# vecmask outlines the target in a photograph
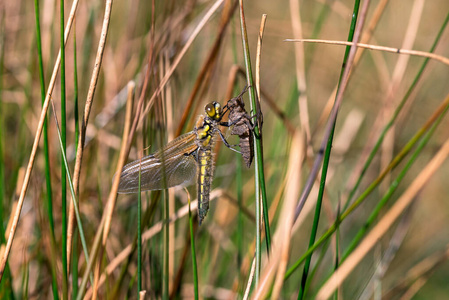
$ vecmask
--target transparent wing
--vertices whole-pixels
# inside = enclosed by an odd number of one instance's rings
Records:
[[[125,165],[120,176],[120,181],[118,193],[134,193],[138,192],[139,178],[139,167],[141,172],[141,191],[154,190],[159,190],[180,185],[186,186],[192,184],[195,180],[197,170],[195,158],[192,154],[197,148],[195,143],[196,133],[190,132],[176,138],[161,149],[150,155]]]

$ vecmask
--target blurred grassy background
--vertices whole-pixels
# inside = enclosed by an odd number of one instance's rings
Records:
[[[87,141],[82,164],[79,201],[87,243],[89,248],[100,222],[117,163],[125,116],[126,86],[129,81],[136,80],[136,103],[141,89],[151,45],[154,47],[147,101],[213,1],[155,1],[154,40],[151,40],[151,1],[114,1],[103,62],[87,132]],[[417,299],[445,299],[449,293],[447,260],[449,240],[448,163],[444,163],[418,196],[405,220],[403,240],[394,237],[395,227],[382,239],[343,284],[339,295],[345,299],[356,299],[361,295],[391,240],[400,242],[383,278],[377,279],[377,295],[398,299],[407,291]],[[28,161],[41,109],[34,9],[32,1],[5,1],[1,3],[0,121],[2,189],[3,200],[1,216],[6,229],[23,179],[23,171]],[[351,177],[365,147],[377,140],[378,134],[371,136],[377,118],[394,110],[412,82],[424,59],[411,56],[404,72],[397,81],[397,88],[389,99],[388,92],[399,54],[365,51],[350,80],[337,121],[334,147],[332,153],[319,235],[334,222],[339,201],[345,203]],[[263,12],[268,15],[262,49],[261,76],[265,175],[269,205],[281,195],[289,163],[292,136],[265,98],[271,98],[297,131],[300,127],[295,45],[282,40],[293,37],[290,1],[244,1],[250,47],[254,61],[260,19]],[[252,215],[237,217],[237,207],[222,196],[211,203],[211,210],[195,236],[199,272],[200,294],[205,298],[240,298],[248,277],[247,270],[239,275],[241,260],[253,256],[251,245],[255,236],[254,211],[254,171],[243,169],[243,204]],[[7,296],[12,289],[16,298],[52,298],[51,285],[49,227],[43,198],[46,193],[43,158],[39,151],[9,261],[13,286],[3,285],[2,295]],[[220,10],[209,21],[188,50],[144,121],[144,126],[138,130],[128,161],[138,158],[139,151],[149,146],[149,154],[173,138],[200,71],[216,40],[220,22]],[[423,125],[448,93],[449,66],[431,60],[395,125],[394,137],[376,157],[368,170],[357,195],[374,180],[389,161]],[[86,99],[104,13],[104,1],[81,1],[76,14],[76,23],[66,47],[68,157],[71,172],[74,166],[75,136],[74,113],[74,30],[76,34],[80,117]],[[307,105],[312,134],[299,185],[304,183],[322,139],[324,125],[319,121],[338,81],[345,48],[339,46],[304,44]],[[422,1],[389,1],[369,43],[400,48],[411,23],[418,26],[412,49],[428,52],[449,11],[447,0]],[[214,100],[225,104],[230,71],[235,62],[244,67],[237,9],[224,34],[215,60],[209,66],[208,78],[202,80],[183,133],[192,130],[194,122],[206,103]],[[353,1],[299,1],[303,37],[346,41],[352,12]],[[103,261],[102,271],[121,250],[133,241],[136,233],[137,195],[119,195],[114,213],[112,226]],[[176,221],[171,235],[170,272],[170,288],[176,287],[175,275],[180,276],[178,290],[171,293],[178,298],[193,297],[190,255],[184,261],[182,256],[189,252],[187,219],[183,217]],[[59,47],[59,3],[47,0],[40,3],[44,72],[47,86]],[[149,298],[162,298],[163,234],[159,233],[143,244],[143,287]],[[48,129],[56,245],[61,250],[60,151],[53,114],[50,108]],[[108,276],[104,285],[99,288],[99,297],[136,298],[135,287],[136,257],[135,252],[129,259],[121,277],[119,266]],[[383,182],[341,226],[339,234],[340,247],[346,247],[386,190],[387,184]],[[221,146],[218,155],[213,186],[236,198],[236,165],[241,157]],[[448,137],[449,122],[445,118],[391,199],[391,204],[400,196]],[[313,213],[305,209],[300,217],[305,219],[291,237],[290,263],[296,261],[307,249]],[[312,267],[318,266],[306,296],[312,299],[333,268],[333,243],[323,256],[323,263],[318,264],[319,249],[312,259]],[[154,208],[148,222],[143,225],[144,231],[163,219],[163,201],[156,202],[148,192],[142,199],[144,212]],[[392,290],[418,265],[432,257],[439,261],[428,272],[397,290]],[[285,283],[281,293],[282,298],[296,297],[301,276],[299,268]],[[435,53],[449,58],[449,34],[446,28]],[[183,189],[177,189],[172,213],[188,203]],[[60,80],[52,93],[59,118]],[[424,4],[417,17],[409,21],[414,5]],[[379,1],[372,1],[366,22],[369,22]],[[84,272],[84,258],[78,248],[80,277]],[[272,233],[278,226],[279,207],[272,224]],[[241,76],[234,96],[246,82]],[[312,192],[308,202],[312,206],[317,194]],[[60,251],[58,251],[58,280],[60,284]],[[399,170],[393,170],[387,182],[398,175]],[[243,231],[239,230],[237,219],[243,221]],[[195,198],[195,187],[190,187],[190,194]],[[71,2],[65,2],[67,16]],[[234,144],[238,142],[233,136],[228,138]],[[115,295],[111,290],[115,285],[118,289]]]

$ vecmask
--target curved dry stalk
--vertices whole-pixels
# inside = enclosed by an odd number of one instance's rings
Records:
[[[74,171],[73,181],[75,193],[79,195],[79,180],[83,155],[86,130],[89,118],[93,100],[103,59],[103,55],[107,37],[111,13],[113,0],[108,0],[105,5],[105,9],[103,22],[97,53],[87,96],[81,128],[80,132]],[[70,265],[71,247],[73,235],[74,221],[74,211],[73,198],[70,205],[67,238],[67,249],[68,265]]]
[[[262,100],[267,103],[270,108],[274,113],[282,122],[290,135],[294,135],[296,130],[294,125],[290,121],[282,110],[278,106],[276,103],[264,88],[260,87],[260,91],[259,98],[259,102]],[[225,94],[225,99],[231,99],[232,97],[233,90],[237,75],[239,75],[246,79],[246,74],[242,67],[238,65],[233,65],[229,72],[227,84],[227,88]],[[256,83],[258,75],[256,71]]]
[[[19,220],[24,200],[27,190],[37,151],[38,146],[50,101],[50,100],[55,83],[60,64],[61,56],[61,51],[59,51],[47,91],[45,100],[42,109],[31,152],[19,198],[11,225],[11,227],[8,239],[0,266],[0,283],[1,281],[8,258]],[[79,0],[74,0],[71,9],[64,34],[64,44],[66,44],[72,26]]]
[[[394,68],[394,70],[387,88],[386,96],[383,100],[383,108],[377,117],[382,119],[382,124],[387,123],[389,119],[393,116],[395,108],[397,104],[395,100],[400,85],[403,80],[410,56],[399,56]],[[424,0],[415,0],[413,5],[412,12],[410,13],[408,26],[401,47],[403,49],[411,48],[414,44],[421,19],[424,4]],[[384,169],[389,164],[393,157],[394,147],[395,144],[396,126],[392,126],[386,135],[382,143],[380,161],[381,169]],[[389,174],[382,183],[381,187],[383,191],[386,191],[390,181],[391,174]],[[380,128],[378,129],[373,131],[378,131]]]
[[[445,261],[449,260],[449,245],[446,245],[446,249],[441,252],[440,250],[426,257],[420,261],[408,270],[404,277],[399,280],[399,283],[394,284],[392,288],[381,296],[384,299],[392,299],[403,291],[408,290],[412,287],[415,282],[423,279],[426,281],[435,270],[443,265]]]
[[[366,30],[364,32],[360,41],[362,43],[368,43],[372,36],[375,29],[376,28],[389,0],[381,0],[378,4],[375,9],[372,17],[368,25]],[[333,91],[329,97],[327,102],[319,119],[316,126],[317,128],[324,123],[330,113],[335,97],[337,86],[335,86]],[[358,50],[354,59],[354,66],[357,65],[365,49],[361,48],[359,52]],[[317,129],[313,130],[316,131]]]
[[[299,116],[302,128],[305,132],[306,136],[307,144],[310,144],[311,140],[311,136],[309,116],[308,110],[307,87],[306,83],[305,66],[305,59],[304,48],[302,44],[295,44],[295,65],[297,85],[298,94],[299,94],[298,98]],[[291,20],[293,32],[294,37],[299,39],[303,37],[302,25],[300,13],[300,0],[290,0],[290,6]]]
[[[262,299],[266,297],[266,294],[269,290],[274,280],[274,285],[271,299],[278,299],[284,280],[285,272],[289,258],[291,237],[291,233],[294,221],[294,209],[298,198],[300,194],[300,186],[302,165],[304,161],[305,153],[305,149],[304,145],[305,135],[304,131],[298,131],[293,137],[289,160],[288,164],[289,168],[286,177],[287,185],[286,183],[285,195],[277,229],[273,241],[273,248],[269,263],[264,269],[257,289],[254,295],[254,299]]]
[[[131,125],[132,111],[133,101],[133,95],[135,86],[135,82],[128,82],[128,93],[126,110],[125,125],[123,133],[123,137],[122,141],[121,150],[117,167],[118,172],[120,172],[126,160],[127,155],[126,146],[128,143],[129,133]],[[87,266],[80,286],[80,290],[78,295],[78,299],[81,299],[83,293],[87,282],[88,275],[92,269],[96,254],[97,254],[99,247],[101,235],[102,234],[106,218],[106,214],[103,214],[102,218],[97,230],[93,244],[93,247],[91,251],[91,260],[87,262]],[[115,188],[115,192],[118,188],[119,180],[114,179],[114,180],[111,190]],[[94,283],[98,287],[97,277]]]
[[[394,53],[401,54],[423,57],[433,59],[438,61],[444,64],[449,65],[449,58],[436,54],[424,51],[412,50],[391,47],[375,45],[362,43],[358,43],[342,41],[333,40],[311,39],[287,39],[283,41],[292,42],[302,42],[319,43],[336,45],[355,46],[371,50],[375,50]]]
[[[269,212],[268,210],[270,225],[273,220],[284,192],[287,182],[288,178],[285,176],[276,193],[270,205]],[[248,255],[245,256],[245,258],[241,264],[240,271],[241,277],[246,277],[250,268],[251,256],[254,252],[256,239],[254,238],[247,250]],[[236,293],[239,285],[239,281],[237,277],[233,282],[233,286],[232,290]],[[246,190],[246,186],[242,189]],[[292,229],[295,230],[295,228]],[[255,271],[250,271],[253,272]]]
[[[249,295],[251,288],[252,283],[254,278],[255,272],[255,256],[252,261],[251,268],[250,267],[250,272],[247,284],[243,298],[243,300],[247,300],[249,297]]]
[[[237,6],[237,1],[235,1],[233,5],[225,6],[223,10],[222,16],[219,29],[218,34],[209,52],[200,69],[197,77],[185,105],[184,111],[178,124],[178,127],[176,131],[176,136],[180,135],[191,113],[191,110],[195,99],[200,91],[201,87],[204,87],[210,81],[211,73],[210,71],[213,67],[218,56],[219,51],[223,41],[224,41],[224,37],[225,31],[235,10]],[[225,98],[228,99],[233,98],[230,96]],[[231,90],[231,96],[232,94],[232,88]]]
[[[256,57],[255,80],[256,84],[257,96],[258,94],[257,100],[260,107],[260,97],[261,93],[260,86],[260,74],[261,54],[261,50],[263,38],[263,34],[265,26],[267,15],[263,13],[261,20],[260,28],[259,33],[257,46]]]
[[[105,282],[107,276],[109,276],[113,271],[117,269],[120,264],[125,260],[126,260],[133,250],[133,245],[129,244],[114,258],[111,261],[105,269],[98,282],[98,288]],[[160,221],[145,231],[142,235],[142,241],[147,241],[150,239],[162,230],[165,222],[164,221]],[[237,201],[228,195],[224,190],[220,189],[216,189],[211,192],[210,196],[210,200],[213,201],[218,198],[223,197],[229,201],[233,204],[237,206],[238,205]],[[170,224],[187,215],[188,215],[189,206],[187,204],[182,207],[170,217],[168,221]],[[191,202],[191,210],[194,211],[197,207],[198,203],[197,199]],[[92,295],[92,289],[88,289],[86,293],[84,298],[89,299]],[[254,221],[254,217],[247,209],[243,211],[250,219]]]
[[[353,252],[333,274],[321,288],[317,295],[317,299],[328,299],[332,294],[343,282],[352,271],[360,262],[363,258],[391,227],[398,218],[407,208],[416,196],[431,177],[443,163],[449,154],[449,138],[442,146],[439,151],[420,173],[409,187],[373,229]]]
[[[313,186],[316,177],[320,168],[320,166],[324,156],[325,145],[326,145],[337,118],[339,109],[343,99],[343,95],[347,87],[354,63],[355,56],[357,52],[357,43],[360,39],[361,34],[366,17],[370,0],[366,0],[363,4],[359,19],[357,23],[353,38],[356,43],[350,43],[351,46],[347,60],[346,66],[342,75],[340,83],[331,114],[327,123],[320,147],[320,150],[316,156],[312,168],[305,184],[304,189],[297,204],[295,215],[295,219],[297,219],[304,205]]]
[[[116,174],[120,174],[124,165],[125,165],[127,158],[127,151],[126,146],[128,143],[129,132],[131,127],[132,121],[132,111],[134,95],[135,87],[135,83],[131,81],[128,85],[128,94],[126,110],[126,115],[124,131],[123,130],[121,149],[117,166],[116,170]],[[109,232],[112,216],[113,210],[115,206],[115,202],[117,197],[118,185],[119,187],[120,176],[115,176],[108,199],[106,206],[107,208],[104,215],[105,219],[103,234],[103,245],[104,247],[107,239],[107,229]],[[94,280],[94,298],[95,298],[98,287],[99,271],[100,270],[96,269]],[[100,233],[102,228],[100,226]]]
[[[206,13],[190,36],[186,43],[178,55],[175,59],[170,69],[165,75],[158,86],[156,90],[151,97],[143,112],[143,115],[147,115],[149,111],[152,106],[155,99],[159,94],[166,84],[171,77],[174,71],[177,67],[183,57],[199,33],[207,23],[211,17],[224,1],[225,0],[217,0],[214,4]],[[140,119],[138,124],[141,124],[142,119]]]

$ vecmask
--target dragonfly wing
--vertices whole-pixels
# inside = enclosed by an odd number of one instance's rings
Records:
[[[134,193],[138,192],[139,184],[139,169],[141,174],[141,191],[154,190],[159,190],[180,185],[186,186],[194,182],[197,168],[195,159],[192,153],[196,150],[195,137],[195,133],[187,133],[170,142],[163,148],[151,155],[145,157],[141,160],[137,160],[128,164],[124,167],[120,176],[120,181],[118,193]]]

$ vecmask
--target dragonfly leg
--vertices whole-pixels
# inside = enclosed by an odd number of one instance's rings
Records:
[[[233,121],[224,122],[220,122],[220,125],[226,127],[230,127],[236,124],[242,120],[243,119],[244,119],[247,126],[252,130],[253,130],[255,126],[251,121],[251,119],[257,117],[256,115],[252,116],[250,116],[247,114],[242,114],[240,117]]]
[[[225,145],[230,149],[233,151],[238,152],[236,153],[243,154],[238,150],[233,147],[237,145],[232,145],[228,143],[226,139],[223,135],[221,131],[218,129],[217,128],[218,134],[219,132],[220,137]]]

